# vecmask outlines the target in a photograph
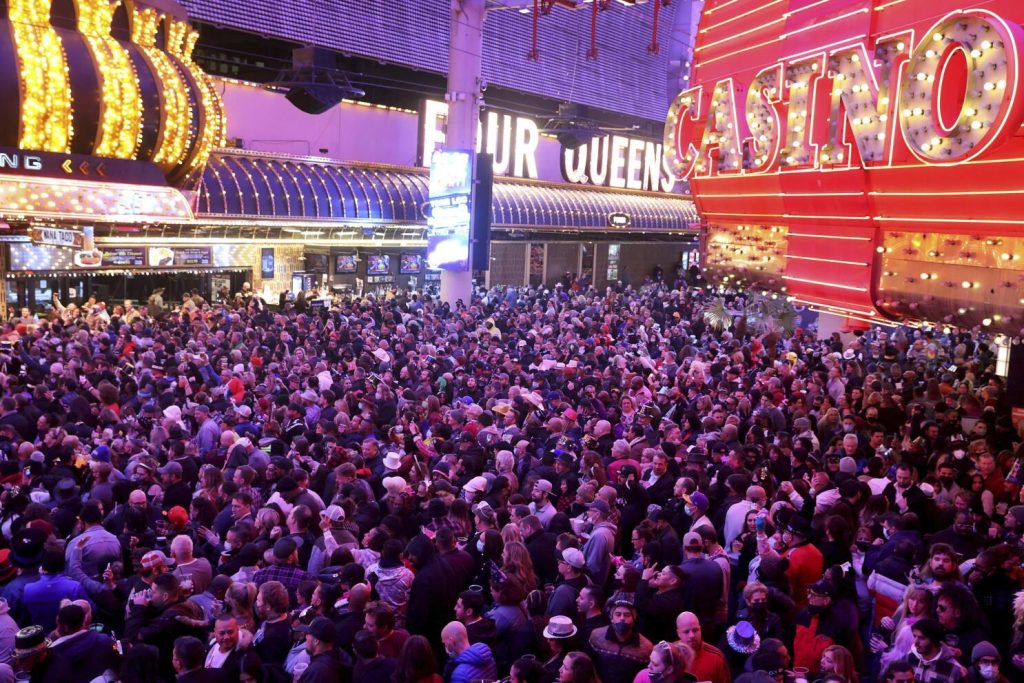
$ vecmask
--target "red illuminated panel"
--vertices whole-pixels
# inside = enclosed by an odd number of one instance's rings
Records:
[[[939,302],[956,297],[921,293],[920,273],[928,284],[967,281],[968,276],[940,268],[988,268],[983,259],[973,263],[969,246],[959,250],[955,264],[936,250],[891,245],[920,242],[935,232],[962,234],[964,243],[997,235],[1015,245],[1024,235],[1024,142],[1018,134],[1024,119],[1024,1],[1012,0],[706,0],[695,47],[692,87],[677,96],[666,123],[666,147],[676,173],[687,178],[720,256],[741,249],[731,241],[785,229],[785,246],[753,264],[740,259],[731,266],[758,282],[812,303],[838,307],[860,316],[924,317],[917,300]],[[956,294],[1018,301],[1023,280],[1016,275],[985,290],[984,283]],[[885,275],[886,261],[899,257],[901,266]],[[717,261],[723,273],[730,264]]]

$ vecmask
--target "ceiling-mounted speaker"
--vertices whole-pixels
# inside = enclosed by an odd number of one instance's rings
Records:
[[[579,106],[572,103],[563,103],[559,105],[557,115],[549,120],[540,132],[556,137],[564,149],[575,149],[587,143],[593,138],[605,134],[597,122],[583,115]]]
[[[269,88],[286,90],[286,99],[303,112],[316,115],[324,113],[346,99],[359,99],[366,95],[364,91],[352,85],[346,73],[338,69],[335,54],[329,50],[312,46],[307,46],[293,50],[292,67],[281,72],[273,82],[266,84]]]

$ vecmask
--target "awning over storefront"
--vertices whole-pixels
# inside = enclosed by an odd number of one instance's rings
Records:
[[[217,218],[252,218],[290,221],[364,224],[424,223],[422,208],[427,203],[428,177],[425,169],[368,164],[341,164],[327,159],[273,156],[246,152],[225,150],[214,154],[204,173],[197,216],[201,222]],[[682,196],[646,193],[498,178],[494,183],[492,225],[498,228],[608,230],[611,215],[627,216],[630,231],[682,231],[698,220],[694,202]]]

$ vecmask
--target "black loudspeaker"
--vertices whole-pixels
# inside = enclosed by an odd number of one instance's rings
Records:
[[[478,153],[476,160],[476,183],[474,200],[471,241],[472,245],[471,254],[471,271],[486,271],[490,269],[490,238],[492,215],[493,174],[493,156],[488,153]]]
[[[303,112],[316,115],[324,113],[341,102],[345,98],[345,93],[342,89],[331,86],[307,86],[290,89],[286,95],[286,99]]]

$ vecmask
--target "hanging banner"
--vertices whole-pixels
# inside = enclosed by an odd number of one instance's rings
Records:
[[[82,249],[84,244],[84,236],[82,232],[75,230],[47,227],[33,227],[31,230],[31,240],[33,244],[80,249]]]

